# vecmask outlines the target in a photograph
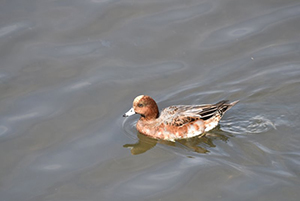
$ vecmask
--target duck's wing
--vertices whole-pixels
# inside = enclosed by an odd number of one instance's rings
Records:
[[[213,117],[218,114],[222,117],[227,110],[229,109],[238,102],[239,101],[237,101],[230,103],[229,104],[227,100],[223,100],[215,104],[195,105],[178,105],[169,107],[164,109],[161,114],[162,119],[164,119],[165,123],[169,125],[180,126],[201,119],[205,121]]]

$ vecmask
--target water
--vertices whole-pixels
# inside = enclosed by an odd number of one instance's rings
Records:
[[[253,1],[216,0],[204,1],[193,0],[129,1],[45,1],[15,1],[0,2],[0,93],[0,200],[6,201],[105,200],[119,201],[136,200],[226,200],[230,201],[249,200],[299,200],[300,172],[300,131],[299,126],[300,100],[300,26],[300,2],[295,0]],[[133,98],[140,94],[148,94],[156,100],[160,108],[175,104],[193,104],[214,103],[222,99],[241,100],[224,117],[217,128],[201,139],[182,140],[175,143],[171,142],[155,141],[137,133],[135,126],[138,116],[125,119],[121,115],[130,108]]]

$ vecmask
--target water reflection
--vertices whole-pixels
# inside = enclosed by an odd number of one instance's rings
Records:
[[[197,153],[207,153],[210,151],[206,148],[211,147],[209,148],[216,147],[216,146],[213,142],[213,141],[219,139],[217,140],[227,141],[228,137],[224,135],[217,132],[213,132],[217,129],[214,129],[214,130],[208,133],[191,138],[178,140],[175,142],[154,139],[144,135],[138,132],[137,134],[138,140],[136,143],[132,144],[127,144],[123,145],[123,147],[132,149],[131,150],[131,154],[136,155],[144,153],[153,148],[157,143],[173,147],[177,147],[193,151]]]

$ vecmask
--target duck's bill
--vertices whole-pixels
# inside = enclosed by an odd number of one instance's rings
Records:
[[[128,117],[132,115],[136,114],[133,108],[130,109],[130,110],[123,115],[123,117]]]

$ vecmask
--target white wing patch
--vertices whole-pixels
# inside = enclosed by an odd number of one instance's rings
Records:
[[[197,125],[199,129],[197,130],[195,126],[194,125],[190,125],[188,128],[187,138],[193,137],[201,134],[204,132],[204,125],[202,124],[205,124],[201,121],[197,121],[193,124],[197,124]]]
[[[214,128],[218,125],[218,121],[213,121],[208,124],[206,124],[205,132],[206,132],[213,129]]]

